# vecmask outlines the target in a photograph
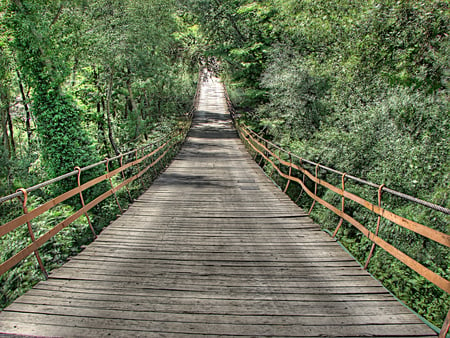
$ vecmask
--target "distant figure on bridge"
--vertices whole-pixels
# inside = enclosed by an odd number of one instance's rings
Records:
[[[201,78],[202,82],[208,82],[210,75],[210,73],[207,68],[203,68],[202,71],[202,73]]]
[[[201,75],[201,79],[203,82],[207,82],[211,77],[218,77],[220,72],[220,64],[216,57],[208,57],[207,60],[202,59],[201,62],[201,66],[203,67]]]

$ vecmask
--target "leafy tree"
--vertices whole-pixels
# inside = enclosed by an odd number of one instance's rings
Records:
[[[89,60],[94,61],[96,65],[95,76],[87,75],[92,87],[96,88],[98,104],[96,121],[102,121],[106,115],[109,140],[117,154],[120,150],[120,144],[127,144],[140,141],[148,136],[157,121],[168,115],[185,110],[186,100],[192,94],[192,83],[184,83],[184,77],[191,78],[191,71],[184,66],[184,61],[179,54],[179,45],[175,38],[178,26],[172,12],[173,4],[169,1],[122,1],[100,0],[90,6],[88,12],[89,20],[93,28],[87,33],[86,38],[92,47]],[[177,83],[182,83],[186,88],[181,90]]]
[[[323,101],[328,89],[328,85],[326,79],[316,75],[312,75],[308,69],[304,68],[296,52],[290,50],[285,46],[278,48],[275,46],[272,56],[272,60],[269,64],[261,79],[261,86],[268,91],[268,103],[260,107],[257,111],[256,116],[264,126],[268,128],[269,133],[284,140],[297,139],[307,139],[320,129],[321,122],[326,114],[326,108],[321,102]]]
[[[245,0],[230,1],[212,0],[185,0],[179,1],[186,20],[193,20],[197,22],[206,39],[209,48],[204,52],[208,56],[219,57],[222,62],[222,66],[232,78],[240,87],[248,89],[250,101],[259,101],[263,99],[259,84],[260,77],[266,64],[267,54],[271,44],[276,40],[276,35],[273,29],[272,20],[277,12],[277,7],[272,5],[272,1],[268,0],[251,1]]]
[[[66,23],[71,20],[73,12],[64,8],[65,3],[30,1],[15,0],[10,4],[8,21],[13,37],[12,46],[16,52],[19,66],[33,92],[33,109],[37,123],[37,132],[41,141],[43,161],[50,177],[55,177],[73,170],[75,165],[86,165],[97,160],[92,146],[93,142],[88,135],[82,124],[82,114],[75,102],[64,89],[63,85],[71,71],[69,60],[73,60],[71,42],[74,37],[72,27]]]

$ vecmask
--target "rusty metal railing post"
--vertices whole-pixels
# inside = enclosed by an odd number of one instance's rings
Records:
[[[446,337],[448,332],[449,332],[450,326],[450,310],[449,310],[445,319],[443,325],[439,334],[439,338],[444,338]]]
[[[318,178],[318,174],[319,164],[316,164],[315,173],[315,179],[316,177],[314,192],[314,194],[317,198],[317,192],[318,184],[317,182]],[[310,215],[315,205],[316,201],[315,199],[314,199],[312,204],[308,212],[308,215]]]
[[[158,172],[156,168],[156,165],[153,165],[152,168],[154,176],[154,179],[152,181],[158,177]],[[150,157],[152,158],[150,158],[152,162],[153,162],[156,155],[156,152],[155,154]]]
[[[261,156],[260,160],[258,164],[261,168],[261,163],[263,162],[264,158],[265,157],[261,155]],[[258,154],[259,153],[255,151],[255,156],[254,160],[256,160]],[[250,144],[250,140],[249,142],[248,137],[251,135],[248,135],[247,139]],[[267,149],[267,141],[265,145],[266,147]],[[264,152],[266,151],[262,150],[263,153],[266,153]]]
[[[25,188],[21,188],[15,191],[18,192],[22,192],[23,196],[23,201],[20,196],[18,197],[22,204],[23,213],[26,215],[28,212],[27,205],[28,193]],[[48,274],[40,257],[38,250],[36,249],[34,252],[36,258],[39,266],[46,280],[47,278],[48,280]],[[32,243],[36,241],[33,230],[32,229],[31,222],[27,220],[27,225],[29,234],[32,241]]]
[[[304,190],[302,185],[302,188],[295,202],[297,204],[300,199],[301,195],[302,196]],[[299,162],[300,167],[304,170],[303,163],[303,158],[300,158],[300,164]],[[303,171],[302,181],[304,185],[305,183],[305,175]]]
[[[92,224],[89,216],[87,212],[84,213],[84,214],[87,219],[89,226],[93,234],[95,240],[97,237],[97,235],[94,228]],[[78,165],[77,167],[73,168],[78,171],[77,178],[78,187],[82,186],[81,185],[81,169]],[[83,195],[81,189],[79,193],[79,194],[83,209],[85,207],[85,203]]]
[[[113,192],[116,202],[121,213],[122,215],[123,213],[123,211],[120,205],[116,192],[114,190],[114,185],[113,185],[111,177],[109,175],[109,164],[110,160],[107,158],[106,159],[106,169],[108,177],[111,187],[111,189]]]
[[[372,243],[372,244],[368,257],[364,266],[364,269],[367,269],[369,264],[369,262],[372,256],[376,245],[374,244],[376,243]],[[379,186],[378,193],[378,207],[381,208],[381,199],[382,191],[385,185],[383,184]],[[381,215],[378,215],[377,220],[377,224],[376,228],[375,235],[378,236],[381,220]]]
[[[341,178],[342,188],[341,208],[342,213],[344,213],[345,203],[345,199],[344,195],[345,191],[345,176],[348,174],[344,173],[343,173]],[[343,218],[341,217],[337,226],[332,236],[334,238],[339,230],[343,223]]]
[[[273,153],[272,162],[273,162],[272,166],[269,176],[271,179],[275,171],[275,164],[276,158],[277,156],[275,152],[277,150],[274,150]],[[276,182],[275,180],[274,182]],[[267,146],[266,147],[267,149]]]
[[[145,186],[143,180],[142,175],[140,175],[141,171],[140,163],[137,163],[138,172],[140,181],[143,188],[145,188]],[[135,161],[138,161],[138,149],[136,149],[135,152]]]
[[[291,177],[292,171],[292,157],[291,152],[287,153],[289,154],[289,164],[290,162],[289,169],[289,177]],[[291,181],[289,178],[285,187],[284,192],[285,193],[286,193],[289,187]]]
[[[131,195],[130,191],[128,187],[128,185],[125,186],[125,187],[128,193],[129,199],[131,203],[133,201]],[[124,166],[123,165],[123,154],[121,154],[120,159],[120,167]],[[126,180],[124,170],[122,170],[121,175],[122,173],[122,177],[124,181]]]

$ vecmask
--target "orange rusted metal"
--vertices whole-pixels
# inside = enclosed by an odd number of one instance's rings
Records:
[[[260,161],[259,162],[258,164],[260,167],[262,162],[264,158],[265,157],[261,157]],[[258,152],[255,152],[255,159],[254,157],[255,161],[258,154]],[[267,143],[266,146],[267,148]]]
[[[371,203],[358,196],[347,191],[345,191],[332,185],[325,181],[321,180],[302,167],[279,159],[281,164],[285,166],[292,165],[294,169],[301,171],[305,175],[312,181],[319,184],[332,191],[363,206],[373,212],[405,228],[420,234],[448,247],[450,247],[450,235],[443,233],[402,217]],[[269,152],[269,150],[263,146],[264,149]],[[320,166],[320,164],[316,164],[316,166]],[[248,134],[244,129],[243,131]]]
[[[138,160],[138,149],[136,149],[135,154],[135,162],[139,161]],[[143,187],[145,186],[143,180],[141,176],[139,176],[140,182],[141,182],[141,186]],[[140,167],[140,163],[141,162],[137,163],[138,171],[139,172],[141,171]]]
[[[129,199],[131,203],[132,199],[130,191],[127,184],[126,186],[125,186],[125,187],[128,193]],[[123,167],[123,154],[121,154],[120,157],[119,162],[120,160],[120,167]],[[122,171],[121,173],[122,175],[122,179],[125,181],[126,180],[124,171]]]
[[[302,197],[303,192],[303,188],[302,188],[295,202],[297,204],[300,199],[301,195]],[[305,174],[301,171],[303,175],[302,176],[302,181],[304,185],[305,182]],[[304,159],[300,158],[300,166],[303,170],[303,160]]]
[[[317,190],[319,181],[318,178],[318,174],[319,164],[317,164],[315,170],[315,178],[316,178],[315,182],[314,195],[317,195]],[[308,215],[310,215],[315,205],[316,200],[313,200],[313,202],[308,212]]]
[[[112,182],[112,176],[114,175],[109,175],[109,161],[110,161],[107,157],[106,160],[106,170],[108,178],[109,181],[111,186],[111,190],[113,190],[114,198],[115,196],[116,204],[117,204],[121,214],[123,214],[123,211],[119,201],[115,189],[114,191],[114,186]]]
[[[94,228],[92,224],[89,216],[87,212],[86,211],[85,215],[92,233],[93,233],[94,239],[98,238]],[[78,171],[77,179],[78,187],[82,186],[81,185],[81,168],[77,166],[76,168],[74,169]],[[82,192],[80,189],[79,195],[81,200],[82,206],[83,207],[85,207],[85,203]]]
[[[153,168],[153,174],[155,178],[159,175],[158,174],[157,170],[155,166],[151,167]],[[152,158],[153,160],[153,157]]]
[[[290,152],[289,153],[289,163],[290,161],[289,170],[289,178],[292,174],[292,156]],[[290,181],[290,179],[288,179],[287,183],[283,192],[286,193],[289,187]]]
[[[338,225],[335,230],[332,236],[334,239],[343,223],[343,218],[340,218]],[[345,191],[345,176],[348,174],[344,173],[343,173],[341,179],[342,189],[343,193]],[[345,199],[344,194],[342,194],[341,204],[341,208],[342,212],[344,212],[345,204]]]
[[[19,196],[19,199],[22,203],[22,207],[24,214],[28,214],[27,204],[28,194],[28,193],[25,188],[21,188],[16,191],[21,191],[23,195],[23,201]],[[45,268],[41,258],[37,249],[34,252],[36,259],[41,270],[46,280],[47,278],[48,280],[48,274]],[[27,221],[27,226],[30,237],[33,243],[36,241],[34,233],[30,221]]]
[[[402,262],[428,280],[446,292],[450,294],[450,282],[438,274],[432,271],[379,237],[378,234],[373,233],[356,220],[339,209],[317,196],[317,192],[316,187],[314,193],[308,189],[303,181],[295,177],[290,177],[282,172],[269,157],[262,152],[258,150],[256,146],[249,142],[250,146],[261,154],[265,159],[269,163],[273,166],[282,177],[289,179],[301,185],[303,189],[313,200],[318,202],[354,226],[371,241]],[[281,164],[286,166],[291,165],[302,172],[315,182],[315,187],[319,184],[327,188],[368,208],[374,212],[386,218],[387,211],[378,206],[376,206],[355,195],[349,193],[342,189],[337,188],[317,177],[318,164],[316,164],[316,174],[315,176],[302,168],[280,159],[272,152],[257,141],[246,131],[241,130],[246,134],[257,144],[263,147],[270,155],[279,160]],[[396,224],[410,229],[419,230],[421,234],[431,234],[428,238],[434,239],[443,244],[449,246],[448,235],[444,234],[432,229],[426,228],[431,231],[424,231],[425,226],[416,223],[415,227],[404,223],[412,222],[394,214],[396,218],[389,214],[390,218],[397,220]]]
[[[372,244],[368,257],[364,266],[364,269],[367,269],[371,258],[373,254],[375,247],[375,243],[372,243]],[[385,185],[383,184],[379,186],[378,193],[378,205],[381,209],[381,197],[383,188]],[[378,215],[377,220],[377,224],[376,228],[375,235],[378,236],[381,220],[381,217],[382,216]]]
[[[36,239],[32,231],[29,233],[32,238],[32,243],[4,262],[0,264],[0,276],[7,271],[34,252],[38,254],[37,250],[50,239],[81,216],[86,214],[89,210],[127,185],[138,178],[142,178],[144,174],[162,160],[174,146],[180,142],[174,137],[141,158],[137,158],[137,150],[135,151],[136,157],[135,161],[130,162],[110,172],[107,167],[107,173],[81,185],[80,179],[77,187],[64,193],[28,212],[26,208],[26,200],[25,205],[24,214],[5,224],[0,227],[0,237],[19,227],[23,224],[27,223],[30,230],[31,226],[30,221],[62,202],[107,179],[111,182],[111,178],[129,168],[135,166],[139,169],[138,173],[129,178],[96,198],[92,201],[85,205],[84,200],[82,201],[83,207],[48,231],[48,232]],[[160,156],[149,165],[140,171],[140,163],[158,153],[163,152]],[[20,194],[27,198],[27,191],[19,188]],[[106,163],[110,162],[107,159]]]
[[[450,310],[449,310],[445,319],[443,325],[439,334],[439,338],[446,338],[448,331],[449,333],[450,327]]]

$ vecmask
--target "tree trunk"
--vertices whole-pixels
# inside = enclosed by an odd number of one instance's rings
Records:
[[[14,139],[14,135],[13,124],[10,112],[9,105],[8,108],[6,110],[6,114],[7,120],[9,127],[10,144],[11,154],[13,156],[15,156],[16,152],[16,147]]]
[[[107,122],[108,128],[108,134],[111,145],[116,155],[117,155],[121,154],[114,140],[113,129],[112,131],[111,112],[111,101],[113,82],[113,76],[114,70],[110,68],[110,77],[108,85],[108,89],[106,105]]]
[[[101,113],[106,111],[106,106],[103,94],[102,93],[102,89],[99,80],[99,75],[97,71],[95,65],[93,68],[93,74],[100,101],[97,102],[97,123],[98,129],[100,133],[100,137],[104,147],[104,151],[105,151],[107,156],[110,157],[110,149],[106,135],[104,115],[105,114]]]
[[[139,128],[141,121],[141,117],[137,107],[136,101],[135,101],[132,89],[131,82],[130,78],[128,78],[126,82],[132,109],[132,113],[136,116],[135,135],[134,136],[135,138],[139,137],[140,133],[140,128]],[[130,71],[128,71],[129,77],[130,75]]]
[[[247,41],[247,39],[241,32],[238,26],[237,25],[236,21],[230,13],[225,10],[225,14],[228,20],[231,24],[234,30],[238,36],[242,43]],[[222,7],[222,3],[218,0],[215,0],[216,3],[219,8]]]
[[[107,157],[110,157],[109,145],[108,144],[105,129],[105,122],[101,112],[102,112],[102,105],[104,109],[104,101],[103,103],[99,102],[98,104],[97,102],[97,115],[98,117],[97,122],[97,126],[99,131],[102,144],[103,144],[104,150],[106,153]]]
[[[27,134],[28,146],[30,149],[31,145],[32,132],[31,127],[31,113],[28,104],[28,99],[26,94],[25,93],[23,84],[20,73],[17,69],[17,74],[19,83],[20,93],[21,91],[22,100],[26,114],[26,128]]]
[[[4,149],[7,154],[8,158],[11,158],[10,143],[9,144],[8,129],[8,120],[7,115],[9,115],[9,103],[7,99],[6,89],[4,87],[0,87],[0,119],[2,135],[2,141]]]

